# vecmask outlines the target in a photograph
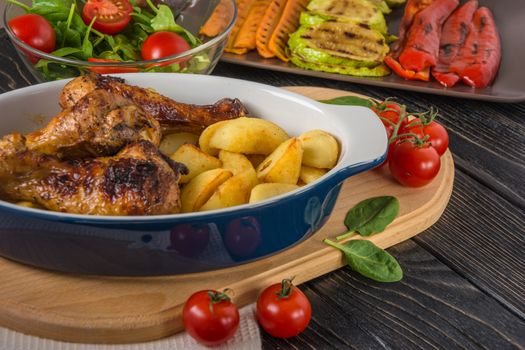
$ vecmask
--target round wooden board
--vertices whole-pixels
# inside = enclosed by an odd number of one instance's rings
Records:
[[[360,201],[373,196],[394,195],[401,201],[400,215],[385,231],[370,238],[378,246],[386,248],[408,239],[432,225],[440,217],[448,202],[453,188],[454,166],[452,155],[448,151],[442,158],[442,168],[437,178],[425,188],[413,189],[400,186],[390,178],[387,170],[367,172],[351,178],[345,182],[332,215],[326,224],[310,239],[277,255],[233,268],[206,273],[163,277],[104,277],[73,275],[40,270],[0,258],[0,325],[22,332],[43,337],[66,341],[89,343],[126,343],[153,340],[171,335],[182,330],[181,309],[186,298],[194,291],[211,288],[221,290],[227,287],[235,291],[234,301],[239,307],[254,302],[261,289],[286,277],[295,276],[295,283],[302,283],[343,266],[344,262],[340,252],[322,243],[323,238],[336,235],[345,230],[343,222],[347,210]],[[310,87],[287,88],[315,99],[325,99],[352,94],[344,91]]]

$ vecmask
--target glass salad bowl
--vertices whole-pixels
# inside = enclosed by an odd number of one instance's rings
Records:
[[[32,4],[27,0],[8,0],[3,14],[7,33],[24,63],[39,82],[70,78],[91,71],[98,73],[162,72],[210,74],[223,52],[230,31],[234,25],[237,14],[235,0],[169,0],[154,3],[150,0],[130,0],[129,15],[130,20],[124,30],[114,34],[104,34],[96,25],[97,17],[86,25],[83,10],[83,2],[64,0],[54,0]],[[29,45],[15,34],[16,27],[8,22],[27,13],[42,15],[51,25],[55,33],[55,42],[54,49],[47,53]],[[165,51],[166,43],[165,37],[157,36],[160,31],[174,33],[188,44],[174,51],[181,51],[168,56],[156,54],[155,50]],[[219,21],[213,20],[213,27],[205,31],[209,36],[201,34],[204,26],[216,8],[221,9]],[[143,45],[154,33],[157,37],[149,54],[144,52]],[[112,3],[127,2],[129,0],[105,0]],[[21,27],[27,29],[27,22],[22,22]]]

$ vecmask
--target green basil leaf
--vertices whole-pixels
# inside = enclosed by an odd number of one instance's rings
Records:
[[[341,96],[343,97],[339,97],[327,100],[322,100],[319,102],[330,104],[339,105],[343,105],[362,106],[371,108],[375,104],[369,99],[367,99],[355,96]]]
[[[401,280],[403,276],[403,272],[400,265],[394,257],[368,240],[352,240],[343,244],[339,244],[325,239],[326,243],[340,250],[344,253],[348,265],[355,271],[368,278],[381,282],[396,282]]]
[[[351,209],[348,212],[344,222],[350,232],[357,232],[363,236],[369,236],[373,234],[381,232],[397,217],[399,210],[399,202],[397,198],[389,196],[370,198],[359,203]]]
[[[65,47],[61,48],[52,52],[51,55],[59,57],[69,56],[70,55],[74,55],[82,52],[82,50],[78,48],[68,47]]]

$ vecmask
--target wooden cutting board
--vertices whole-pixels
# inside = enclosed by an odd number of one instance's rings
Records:
[[[447,205],[452,191],[454,175],[454,163],[451,155],[448,151],[442,158],[442,167],[438,176],[428,187],[413,189],[400,186],[389,175],[387,170],[374,170],[351,178],[345,182],[332,215],[326,224],[310,239],[290,249],[271,257],[237,267],[205,273],[162,277],[100,277],[65,274],[36,269],[0,258],[0,325],[25,333],[65,341],[95,343],[126,343],[153,340],[171,335],[183,329],[181,315],[183,303],[190,294],[198,290],[231,288],[235,291],[234,301],[239,307],[254,302],[263,288],[286,277],[295,276],[295,283],[301,283],[332,271],[345,265],[340,252],[322,243],[323,238],[333,237],[345,230],[343,222],[347,210],[363,199],[383,195],[394,195],[400,200],[400,216],[382,233],[373,236],[369,239],[382,248],[386,248],[408,239],[427,228],[437,221]],[[352,94],[344,91],[309,87],[287,88],[315,99],[325,99]]]

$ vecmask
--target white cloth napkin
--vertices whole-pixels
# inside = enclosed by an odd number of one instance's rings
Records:
[[[239,328],[235,336],[226,343],[216,347],[210,348],[200,345],[185,332],[166,338],[151,342],[119,345],[89,344],[70,343],[51,340],[23,334],[15,331],[0,327],[0,350],[177,350],[181,349],[190,350],[201,350],[208,349],[218,350],[229,349],[238,350],[257,350],[261,349],[261,341],[260,332],[254,315],[255,305],[253,304],[245,307],[240,310],[240,323]]]

